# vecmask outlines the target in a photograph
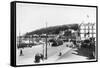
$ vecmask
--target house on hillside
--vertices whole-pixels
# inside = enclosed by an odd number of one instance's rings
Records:
[[[78,36],[78,31],[77,31],[70,29],[69,30],[61,31],[60,32],[56,38],[63,39],[64,41],[64,39],[68,40],[69,39],[73,39],[77,40],[80,39],[79,34]]]

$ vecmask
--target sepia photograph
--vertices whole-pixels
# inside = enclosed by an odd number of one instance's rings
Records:
[[[16,47],[16,65],[30,65],[41,64],[60,63],[78,62],[91,61],[96,61],[97,59],[97,44],[96,35],[97,37],[96,30],[96,25],[97,21],[96,16],[96,7],[77,6],[65,5],[67,6],[59,5],[42,4],[22,3],[16,3]]]

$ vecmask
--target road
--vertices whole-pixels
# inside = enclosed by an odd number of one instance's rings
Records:
[[[66,62],[71,62],[84,61],[88,61],[86,58],[88,57],[85,57],[74,54],[72,54],[76,52],[74,50],[76,49],[74,48],[75,49],[67,47],[66,46],[64,43],[63,45],[56,47],[54,47],[48,46],[47,55],[48,59],[47,57],[47,60],[42,61],[42,59],[40,63],[42,64],[43,62],[43,64],[47,63],[51,63]],[[23,51],[23,56],[19,56],[20,52],[20,50],[15,51],[17,52],[16,55],[17,53],[16,57],[17,65],[23,65],[36,64],[35,62],[34,64],[34,59],[36,54],[38,53],[42,53],[43,55],[43,44],[35,46],[34,46],[31,48],[24,48]],[[59,52],[63,53],[61,54],[63,55],[59,56]]]

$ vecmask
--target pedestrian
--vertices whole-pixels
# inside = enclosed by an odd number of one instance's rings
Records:
[[[40,54],[41,59],[43,60],[44,58],[43,54]]]
[[[60,52],[59,55],[60,56],[63,54]]]
[[[40,62],[40,58],[41,58],[39,54],[36,54],[35,57],[35,61],[33,62],[38,63]]]
[[[22,56],[23,55],[22,48],[20,51],[20,56]]]

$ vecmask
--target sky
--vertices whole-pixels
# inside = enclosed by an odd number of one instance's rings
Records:
[[[47,27],[52,26],[70,24],[75,24],[73,23],[77,24],[76,23],[78,24],[91,22],[92,23],[96,23],[96,8],[92,7],[82,7],[70,6],[66,6],[50,5],[35,4],[21,3],[17,3],[16,8],[17,8],[16,11],[16,17],[17,15],[16,19],[17,35],[18,37],[20,32],[21,36],[22,35],[28,32],[29,32],[33,31],[37,29],[44,28],[46,27],[46,23],[47,23]]]

